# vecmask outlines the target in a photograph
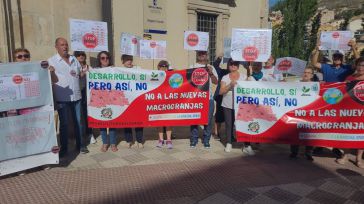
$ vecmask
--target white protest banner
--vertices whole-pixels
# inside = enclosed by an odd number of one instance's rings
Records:
[[[292,74],[298,76],[302,76],[305,68],[307,64],[307,62],[296,58],[290,57],[286,57],[282,58],[278,58],[276,61],[275,70],[274,69],[274,74],[280,74],[287,73]]]
[[[189,50],[206,51],[208,50],[209,42],[209,33],[207,32],[189,31],[185,31],[184,34],[184,49]]]
[[[328,32],[322,32],[320,37],[320,41],[321,43],[319,47],[319,50],[350,50],[350,46],[349,48],[348,43],[353,37],[353,33],[350,31],[332,31]]]
[[[270,29],[232,29],[231,52],[231,57],[236,61],[247,61],[266,62],[269,58],[271,54],[272,34],[272,30]]]
[[[104,51],[108,51],[108,38],[107,23],[105,22],[74,19],[70,19],[70,32],[71,46],[72,50],[77,51],[97,52]]]
[[[120,50],[121,54],[124,54],[134,56],[139,56],[140,49],[140,45],[139,42],[141,39],[141,37],[127,33],[122,33],[120,39]]]
[[[58,148],[54,120],[54,112],[53,99],[49,72],[47,68],[49,63],[32,62],[27,63],[9,63],[0,65],[0,109],[2,117],[0,117],[0,127],[2,132],[0,136],[0,176],[47,164],[58,164],[59,160],[58,155]],[[8,115],[11,111],[13,115]]]
[[[145,59],[166,59],[166,47],[167,45],[166,41],[145,40],[140,40],[140,58]]]

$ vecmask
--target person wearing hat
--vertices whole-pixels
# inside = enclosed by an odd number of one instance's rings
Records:
[[[313,49],[312,56],[312,64],[313,66],[321,71],[323,76],[323,81],[328,82],[341,82],[345,81],[346,78],[354,72],[354,71],[351,65],[347,65],[343,64],[344,56],[343,52],[337,51],[332,55],[332,66],[331,64],[327,64],[319,63],[318,61],[319,53],[319,49],[320,41],[314,50]],[[348,42],[348,46],[350,46],[353,53],[355,59],[359,59],[360,55],[357,49],[356,43],[353,39]],[[338,160],[342,157],[342,153],[339,149],[335,148],[333,148],[332,152],[334,153]],[[314,153],[318,153],[322,152],[322,149],[323,148],[319,147],[314,150]]]
[[[214,91],[212,87],[214,83],[216,86],[218,82],[218,78],[217,73],[214,67],[208,64],[208,55],[207,51],[197,51],[196,63],[193,65],[189,67],[192,68],[206,68],[207,71],[209,75],[209,103],[208,120],[208,124],[204,125],[203,138],[203,142],[204,148],[208,149],[210,148],[210,144],[209,142],[211,137],[212,131],[212,120],[214,109],[214,98],[213,100]],[[198,141],[199,136],[198,125],[192,125],[190,129],[191,130],[190,147],[191,148],[196,148]]]

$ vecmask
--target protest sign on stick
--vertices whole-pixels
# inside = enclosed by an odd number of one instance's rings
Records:
[[[70,29],[71,49],[75,51],[97,52],[104,51],[108,51],[108,39],[107,22],[73,19],[69,20],[70,25]]]
[[[349,41],[353,38],[353,33],[350,31],[332,31],[328,32],[321,32],[319,50],[350,50],[350,46],[348,46]]]

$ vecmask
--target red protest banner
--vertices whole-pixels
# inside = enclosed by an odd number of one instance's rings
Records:
[[[242,142],[297,144],[313,146],[322,146],[344,148],[364,148],[364,87],[364,81],[354,81],[346,83],[326,83],[320,84],[316,83],[292,83],[288,85],[285,83],[275,83],[276,87],[269,89],[265,88],[257,89],[242,88],[237,91],[238,99],[235,109],[236,113],[237,135],[237,141]],[[257,95],[265,93],[265,97],[257,97]],[[250,100],[244,100],[246,96]],[[247,95],[242,96],[242,92]],[[263,99],[267,99],[266,103]]]
[[[90,72],[88,76],[88,116],[89,126],[95,128],[112,127],[116,128],[129,127],[170,126],[185,126],[195,124],[207,124],[209,103],[209,85],[208,74],[206,70],[200,68],[175,71],[157,71],[137,69],[115,68],[104,68],[102,69],[95,69]]]

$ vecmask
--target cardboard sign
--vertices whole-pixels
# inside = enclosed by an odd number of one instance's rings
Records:
[[[108,38],[107,23],[105,22],[74,19],[69,20],[70,25],[70,29],[71,49],[75,51],[97,52],[104,51],[108,51]]]
[[[286,57],[282,58],[278,58],[276,61],[275,70],[274,69],[274,74],[280,74],[287,73],[292,74],[298,76],[302,76],[305,68],[307,64],[307,62],[296,58],[290,57]]]
[[[209,33],[205,32],[191,31],[185,31],[184,36],[184,49],[189,50],[203,51],[207,51],[208,50],[209,42]]]
[[[350,31],[331,31],[329,32],[322,32],[320,38],[321,45],[319,46],[319,50],[348,50],[352,49],[348,46],[349,41],[354,37],[353,33]]]
[[[271,54],[272,30],[268,29],[233,29],[232,33],[231,46],[231,56],[235,61],[266,62],[269,58]]]

